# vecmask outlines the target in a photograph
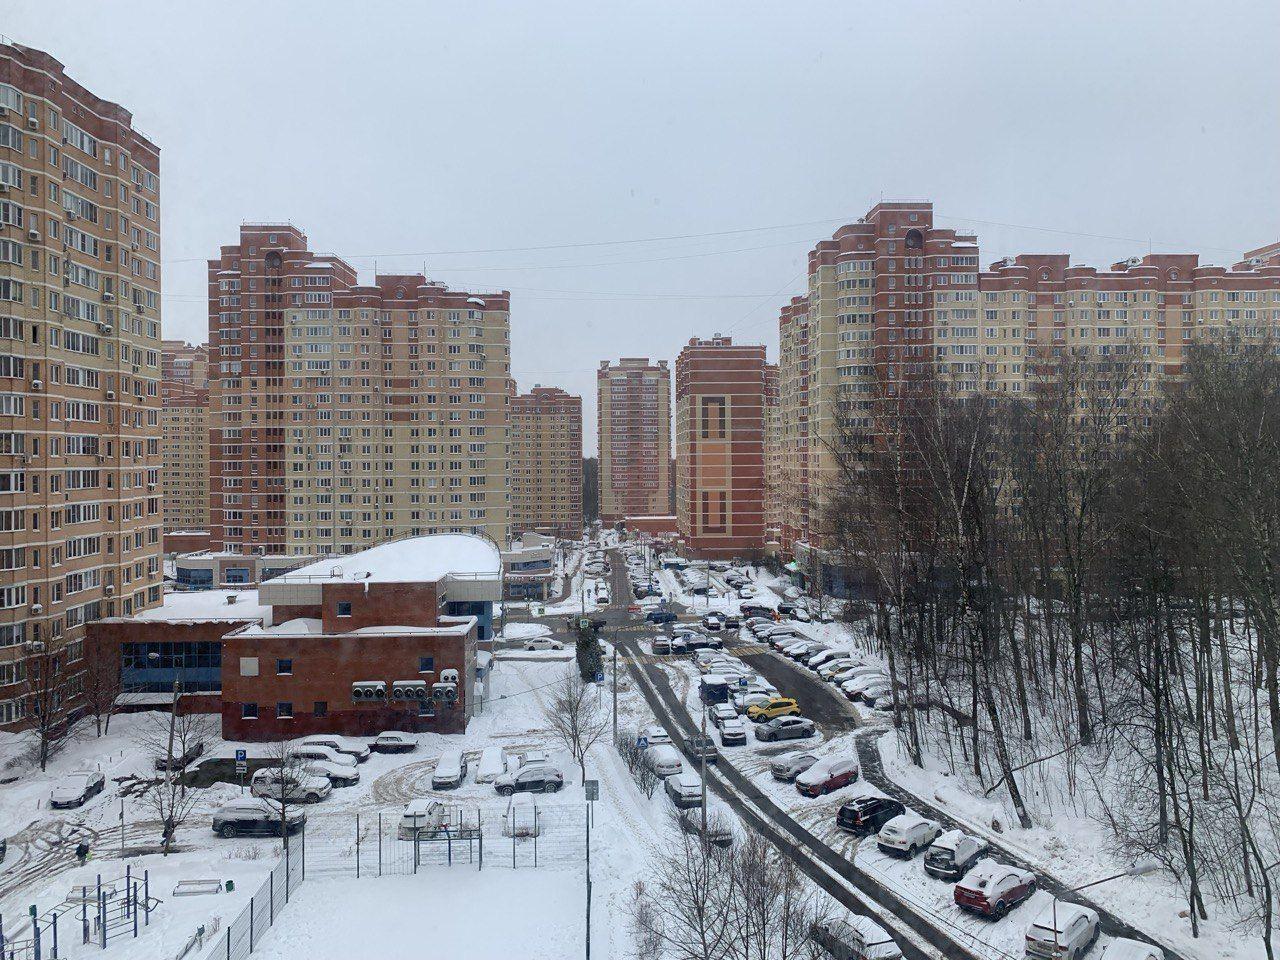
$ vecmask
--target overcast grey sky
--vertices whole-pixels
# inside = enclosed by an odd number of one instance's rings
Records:
[[[594,371],[600,359],[642,355],[672,359],[688,337],[723,332],[776,349],[777,306],[802,289],[811,244],[882,198],[932,198],[943,225],[977,230],[984,263],[1020,251],[1065,251],[1081,262],[1106,263],[1148,250],[1185,249],[1226,264],[1245,249],[1280,239],[1280,56],[1280,3],[1252,2],[1079,2],[594,3],[184,2],[0,0],[0,33],[54,54],[76,80],[131,109],[137,126],[161,146],[165,336],[206,340],[205,260],[234,239],[240,221],[288,220],[305,229],[315,250],[343,255],[364,273],[425,269],[456,288],[512,290],[513,368],[520,388],[553,383],[585,397],[587,451],[595,447]],[[587,243],[722,232],[720,237],[586,246]],[[565,244],[584,246],[473,253]]]

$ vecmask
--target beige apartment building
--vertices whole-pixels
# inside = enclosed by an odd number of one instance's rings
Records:
[[[162,380],[176,382],[202,389],[208,389],[208,347],[204,344],[195,345],[179,340],[162,340]]]
[[[780,313],[779,430],[783,487],[780,498],[784,550],[802,559],[813,549],[822,552],[822,490],[831,482],[830,444],[835,440],[837,415],[876,433],[878,412],[913,381],[936,377],[957,392],[1025,393],[1063,355],[1140,358],[1136,416],[1149,407],[1162,382],[1179,377],[1186,345],[1234,337],[1247,340],[1280,335],[1280,243],[1254,250],[1229,268],[1201,263],[1197,254],[1146,254],[1103,267],[1071,264],[1068,254],[1020,255],[980,268],[977,238],[935,226],[929,202],[880,202],[857,223],[844,226],[810,253],[807,296],[794,298]]]
[[[372,284],[359,284],[354,268],[336,256],[313,254],[302,231],[288,224],[244,224],[237,241],[208,264],[210,343],[210,524],[213,549],[247,553],[302,555],[353,552],[399,536],[457,532],[480,533],[504,545],[510,536],[509,437],[513,382],[510,375],[509,294],[455,291],[422,275],[378,275]]]
[[[18,44],[0,44],[0,397],[0,727],[26,726],[37,712],[60,719],[84,710],[84,630],[88,620],[139,612],[161,601],[160,375],[159,149],[133,127],[130,112],[74,82],[51,55]]]
[[[780,485],[782,478],[779,390],[779,366],[773,363],[766,363],[764,369],[765,488],[764,493],[765,528],[765,552],[772,553],[778,549],[782,521],[781,508],[782,491]]]
[[[673,480],[671,450],[671,372],[665,359],[651,364],[647,358],[622,358],[615,364],[602,360],[597,372],[600,514],[602,523],[608,526],[631,516],[669,515]]]
[[[163,380],[162,385],[162,476],[164,533],[207,531],[209,522],[208,495],[209,447],[208,389],[195,387],[182,382]]]
[[[577,539],[583,535],[583,516],[582,399],[555,387],[535,386],[529,393],[515,396],[511,409],[511,461],[512,531],[515,536],[531,532],[551,534],[562,538]]]

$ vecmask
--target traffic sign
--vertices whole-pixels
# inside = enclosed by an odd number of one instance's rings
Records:
[[[579,619],[579,627],[582,629],[589,629],[591,626],[591,619],[584,617]]]
[[[748,681],[746,677],[739,677],[739,687],[745,689],[748,685]]]
[[[247,771],[247,761],[237,761],[235,766],[237,775],[244,775]]]
[[[637,737],[637,747],[640,749],[646,749],[649,745],[648,738],[642,735]]]
[[[239,763],[245,762],[247,759],[247,749],[235,749],[235,760]]]
[[[599,780],[584,780],[585,796],[588,801],[595,801],[599,799]]]

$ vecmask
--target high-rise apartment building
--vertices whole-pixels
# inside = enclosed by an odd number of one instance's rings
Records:
[[[766,551],[776,551],[779,543],[782,518],[782,490],[781,486],[782,466],[780,435],[779,368],[777,364],[766,363],[764,369],[764,452],[765,474],[764,488],[765,542]]]
[[[20,45],[0,44],[0,388],[0,706],[0,727],[28,724],[37,713],[55,722],[84,709],[84,633],[86,621],[140,611],[161,601],[159,149],[133,127],[130,112],[74,82],[51,55]]]
[[[182,531],[207,531],[209,522],[208,492],[209,446],[208,389],[165,379],[162,383],[162,477],[164,534]]]
[[[651,364],[647,358],[623,358],[615,364],[602,360],[598,372],[598,430],[601,521],[607,526],[631,516],[668,515],[671,480],[671,391],[670,371],[664,359]]]
[[[581,538],[583,527],[582,399],[555,387],[535,386],[529,393],[516,396],[511,405],[511,459],[512,531],[517,535],[527,532],[549,533],[564,538]]]
[[[935,378],[953,392],[1028,393],[1062,356],[1139,357],[1138,414],[1154,400],[1162,382],[1180,376],[1186,345],[1232,338],[1255,340],[1280,334],[1280,243],[1254,250],[1230,268],[1201,264],[1196,254],[1148,254],[1112,264],[1109,269],[1071,264],[1068,254],[1019,255],[980,269],[977,238],[934,226],[932,205],[927,202],[878,203],[860,222],[842,227],[810,253],[808,296],[793,299],[780,313],[780,450],[785,491],[782,503],[784,549],[800,555],[822,546],[822,491],[832,480],[830,448],[837,435],[837,418],[873,434],[884,429],[882,415],[913,382]]]
[[[179,340],[162,340],[162,380],[181,383],[202,389],[208,389],[208,347],[204,344],[195,345]]]
[[[421,275],[378,275],[372,284],[359,284],[354,268],[336,256],[312,254],[302,231],[286,224],[245,224],[237,241],[209,263],[211,469],[210,474],[211,542],[219,550],[297,555],[352,552],[398,536],[451,532],[483,533],[503,545],[510,533],[509,428],[511,394],[508,293],[478,294],[452,290]]]
[[[684,551],[701,559],[760,555],[765,543],[765,438],[767,365],[764,346],[734,344],[731,338],[717,336],[708,340],[691,339],[678,356],[675,367],[677,520]]]

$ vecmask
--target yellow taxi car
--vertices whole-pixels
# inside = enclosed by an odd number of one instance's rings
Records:
[[[763,722],[780,716],[799,715],[801,711],[799,704],[795,699],[783,697],[774,697],[749,707],[747,711],[748,718],[756,722]]]

